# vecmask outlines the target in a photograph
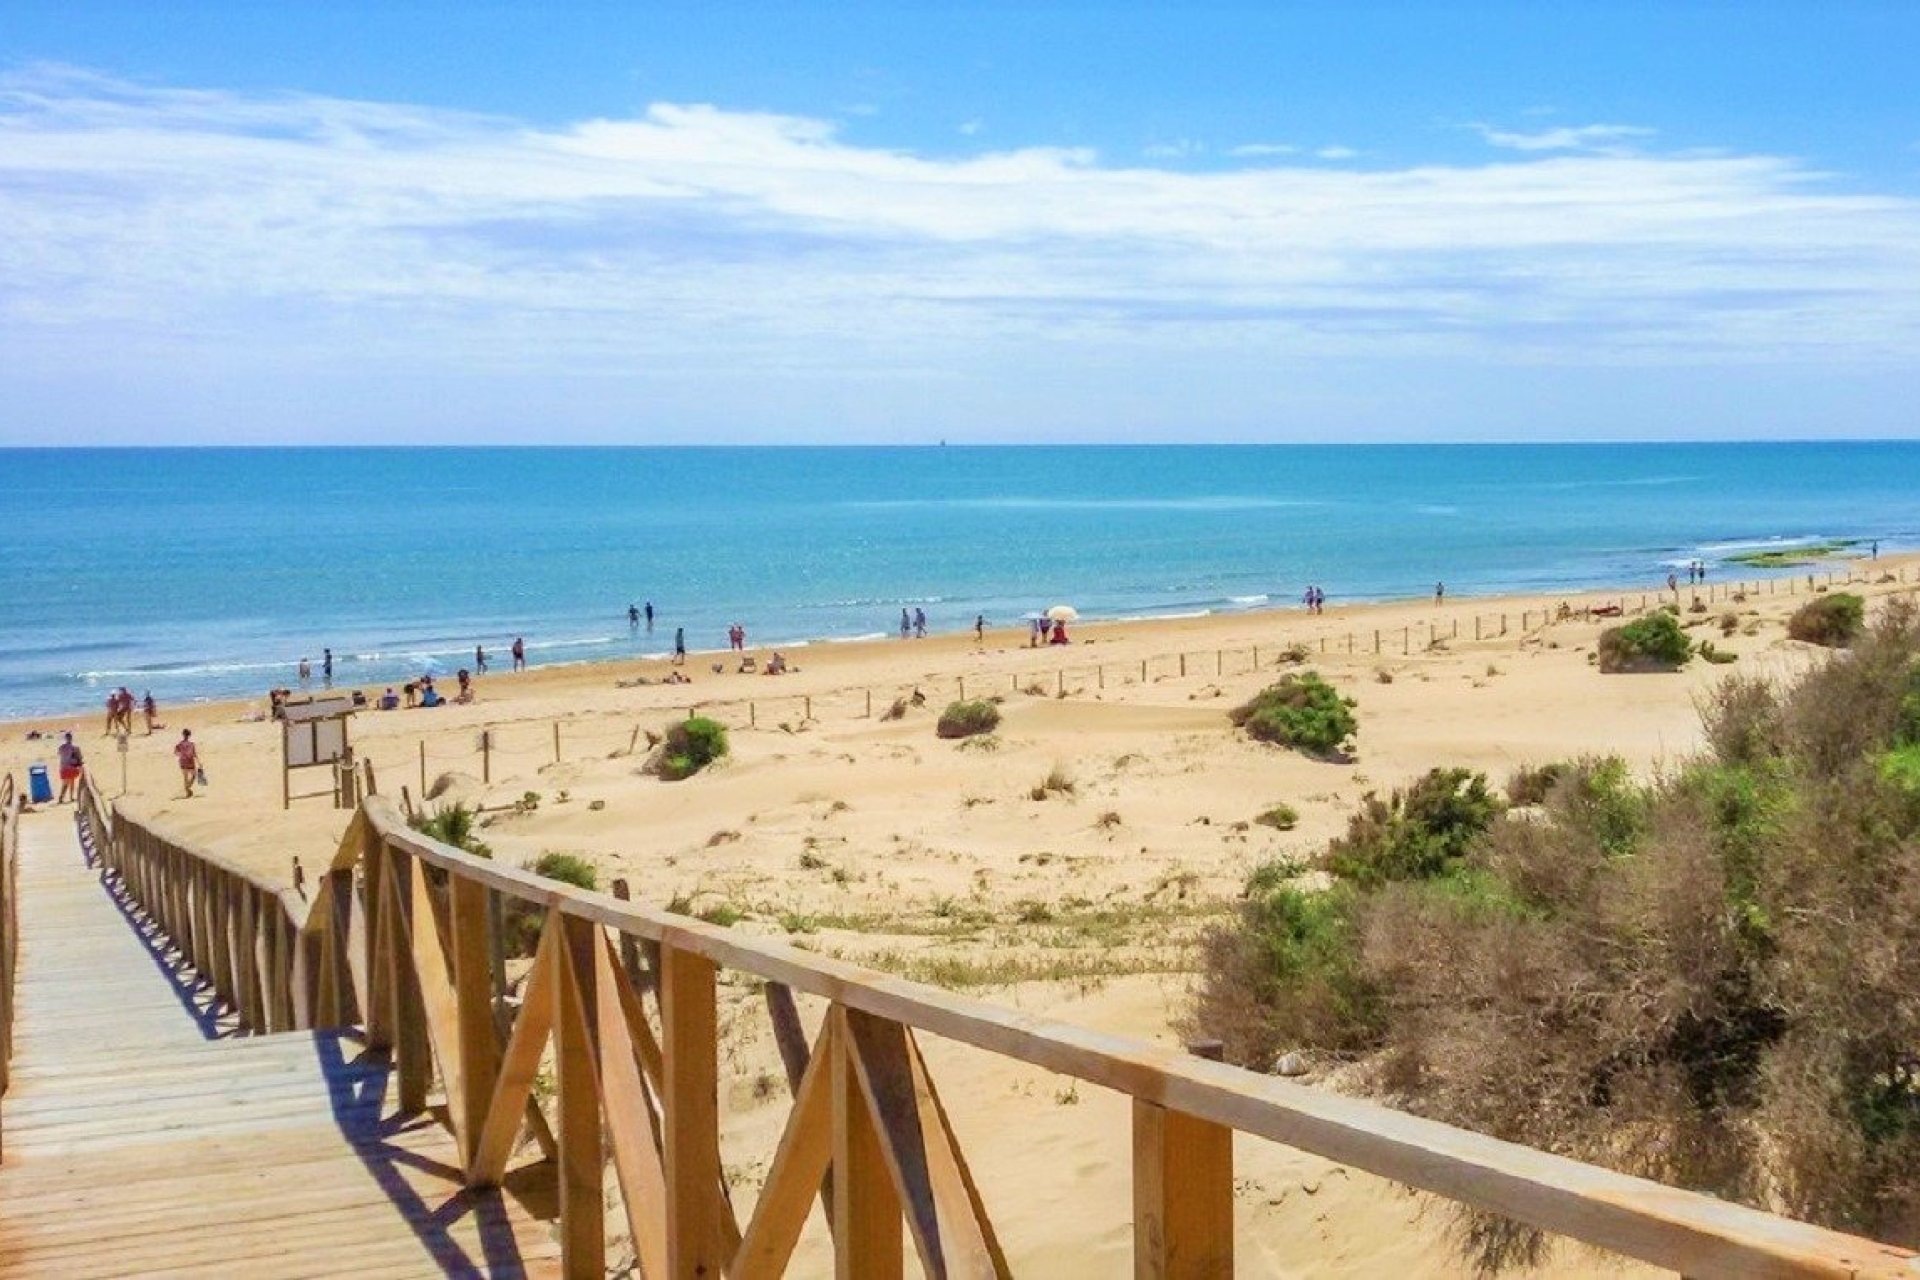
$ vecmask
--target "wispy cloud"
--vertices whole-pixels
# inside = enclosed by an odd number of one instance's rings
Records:
[[[1910,361],[1920,356],[1920,208],[1908,198],[1843,191],[1793,159],[1765,155],[1625,154],[1591,148],[1642,133],[1605,125],[1487,139],[1520,153],[1499,163],[1357,170],[1302,163],[1198,171],[1106,162],[1086,149],[1034,147],[939,159],[847,142],[829,121],[677,103],[561,127],[383,103],[150,88],[71,71],[39,69],[0,78],[0,343],[44,360],[146,359],[156,368],[233,343],[297,364],[525,370],[530,376],[752,374],[966,377],[1006,353],[1049,348],[1127,362],[1135,352],[1200,352],[1228,367],[1356,353],[1536,362],[1822,359]],[[1231,154],[1281,158],[1280,144],[1249,143]]]
[[[1228,154],[1237,157],[1256,158],[1281,156],[1297,154],[1301,149],[1297,146],[1289,144],[1259,142],[1242,144],[1229,148]]]
[[[1644,127],[1610,124],[1556,127],[1533,132],[1504,130],[1483,123],[1472,126],[1490,146],[1528,152],[1621,150],[1638,140],[1653,137],[1656,131]]]
[[[1313,154],[1320,159],[1330,161],[1339,161],[1358,157],[1361,153],[1356,149],[1342,145],[1330,145],[1317,148]]]

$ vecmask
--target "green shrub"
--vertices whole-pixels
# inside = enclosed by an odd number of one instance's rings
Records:
[[[1281,831],[1291,831],[1298,823],[1298,813],[1293,807],[1285,803],[1280,803],[1262,812],[1253,819],[1255,823],[1271,827]]]
[[[1446,872],[1464,855],[1473,839],[1488,828],[1501,811],[1500,801],[1490,793],[1485,776],[1462,768],[1433,769],[1405,790],[1396,789],[1385,802],[1371,792],[1363,798],[1361,808],[1350,818],[1347,834],[1331,843],[1323,856],[1326,869],[1336,877],[1366,888],[1391,881],[1434,878]]]
[[[440,842],[484,858],[489,858],[493,855],[490,846],[476,837],[478,812],[461,802],[435,810],[432,814],[417,813],[408,821],[411,828]]]
[[[991,733],[998,727],[1001,717],[998,707],[990,701],[976,699],[950,703],[940,716],[936,725],[937,736],[943,739],[957,739]]]
[[[598,890],[597,869],[591,861],[580,855],[556,851],[546,851],[525,865],[526,869],[545,878],[556,880],[589,891]]]
[[[1829,647],[1847,647],[1858,637],[1863,629],[1865,602],[1861,596],[1849,593],[1835,593],[1809,602],[1802,606],[1788,619],[1788,633],[1791,639]]]
[[[1618,627],[1609,628],[1601,634],[1598,647],[1599,668],[1603,672],[1621,672],[1675,669],[1685,664],[1692,653],[1691,642],[1682,629],[1675,614],[1663,609]]]
[[[693,717],[668,727],[664,735],[660,775],[667,780],[680,780],[690,777],[716,760],[728,754],[729,748],[726,729],[720,722],[707,717]]]
[[[1232,923],[1207,930],[1201,938],[1205,969],[1219,979],[1203,986],[1193,1024],[1222,1039],[1229,1060],[1267,1069],[1279,1052],[1301,1048],[1350,1054],[1371,1047],[1378,1031],[1378,995],[1364,973],[1353,893],[1342,886],[1317,892],[1292,883],[1298,867],[1283,862],[1265,864],[1254,872]]]
[[[1229,714],[1231,721],[1255,739],[1297,749],[1310,755],[1329,756],[1347,751],[1358,726],[1352,710],[1357,703],[1343,696],[1314,671],[1287,675]]]

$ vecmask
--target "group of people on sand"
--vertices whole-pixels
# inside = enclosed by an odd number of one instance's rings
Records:
[[[1688,575],[1687,580],[1689,586],[1705,583],[1707,575],[1706,565],[1702,562],[1694,559],[1686,566]],[[1677,594],[1679,582],[1676,573],[1670,571],[1667,577],[1667,591]]]
[[[916,608],[910,611],[903,607],[900,615],[899,630],[900,638],[904,640],[910,638],[925,638],[928,626],[928,620],[923,608]]]
[[[1050,619],[1042,615],[1035,615],[1032,620],[1029,647],[1038,647],[1042,645],[1065,645],[1070,643],[1067,633],[1065,621],[1060,619]]]
[[[71,731],[62,733],[57,751],[58,773],[60,785],[55,804],[77,803],[85,772],[85,758]],[[183,729],[173,749],[177,766],[181,769],[185,797],[192,798],[195,785],[205,785],[204,767],[190,729]]]
[[[1303,605],[1310,614],[1323,614],[1326,599],[1324,591],[1316,585],[1309,585],[1305,590],[1302,597]]]
[[[110,736],[117,734],[131,734],[136,699],[127,687],[123,686],[108,694],[106,702],[106,734]],[[146,734],[150,736],[160,726],[157,721],[157,704],[149,690],[139,704],[145,717]]]

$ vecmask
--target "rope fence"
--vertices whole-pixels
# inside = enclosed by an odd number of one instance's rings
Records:
[[[708,717],[737,732],[794,731],[811,724],[892,718],[895,703],[935,704],[950,694],[957,700],[1015,695],[1062,698],[1170,680],[1225,679],[1293,666],[1318,656],[1405,657],[1442,651],[1454,643],[1487,642],[1517,633],[1524,637],[1557,622],[1581,622],[1638,616],[1683,599],[1681,591],[1625,593],[1552,609],[1478,611],[1402,626],[1319,634],[1303,640],[1169,652],[1126,661],[1059,663],[1004,672],[978,672],[882,687],[860,686],[791,694],[711,697],[637,713],[598,713],[549,721],[522,721],[421,736],[409,762],[423,798],[437,775],[455,770],[477,774],[484,785],[505,779],[537,777],[542,770],[573,760],[637,756],[650,750],[666,717]],[[1874,576],[1852,569],[1741,582],[1708,583],[1687,589],[1691,601],[1707,607],[1748,602],[1758,596],[1815,594],[1838,584],[1908,582],[1905,569]],[[389,752],[380,766],[383,772],[397,765]],[[362,748],[361,759],[372,767],[372,756]]]

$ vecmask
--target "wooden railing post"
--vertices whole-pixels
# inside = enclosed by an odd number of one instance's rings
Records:
[[[892,1280],[903,1275],[902,1206],[888,1169],[879,1136],[858,1082],[844,1010],[837,1005],[827,1015],[836,1021],[832,1052],[833,1228],[837,1280]]]
[[[425,1111],[433,1067],[424,1007],[408,941],[415,930],[432,928],[432,921],[414,918],[409,890],[413,856],[391,847],[385,850],[383,890],[385,901],[382,911],[387,959],[386,969],[393,1020],[393,1046],[399,1111],[405,1115]]]
[[[731,1256],[725,1240],[718,1124],[717,970],[707,957],[663,944],[659,974],[659,995],[663,1041],[664,1166],[667,1188],[669,1274],[675,1277],[719,1276]]]
[[[588,1019],[596,1005],[596,974],[592,963],[596,926],[588,921],[564,917],[555,911],[548,927],[561,929],[560,988],[555,1015],[555,1046],[560,1234],[565,1275],[594,1280],[606,1274],[606,1258],[603,1142],[595,1047]]]
[[[1133,1159],[1135,1276],[1141,1280],[1224,1280],[1234,1274],[1232,1171],[1232,1130],[1137,1097],[1133,1104]],[[1192,1046],[1199,1056],[1218,1060],[1219,1043]]]
[[[458,1027],[459,1060],[457,1067],[464,1084],[458,1098],[464,1113],[456,1122],[463,1166],[473,1163],[475,1145],[485,1120],[498,1071],[499,1056],[493,1017],[493,983],[489,950],[488,889],[478,882],[456,875],[449,877],[449,914],[452,937],[452,975]]]

